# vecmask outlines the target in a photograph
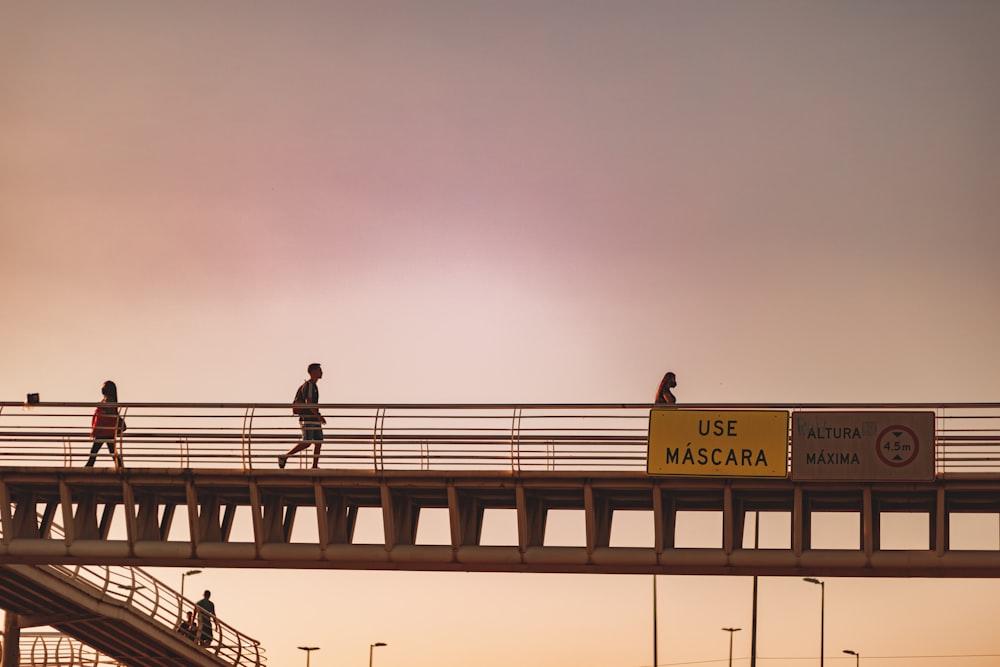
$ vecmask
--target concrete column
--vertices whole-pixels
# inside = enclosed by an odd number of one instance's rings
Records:
[[[20,628],[17,614],[11,611],[5,611],[4,634],[4,638],[2,654],[2,661],[0,661],[0,667],[18,667],[20,662],[19,657],[19,644]]]

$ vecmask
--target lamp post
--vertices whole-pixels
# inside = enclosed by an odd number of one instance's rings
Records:
[[[757,644],[758,590],[758,576],[754,575],[753,579],[752,600],[751,654],[749,667],[756,667]],[[754,512],[755,517],[754,526],[754,545],[755,553],[759,546],[759,530],[760,524],[759,520],[760,514],[760,510]]]
[[[370,644],[369,659],[369,667],[372,667],[373,653],[373,649],[376,647],[380,647],[387,646],[387,644],[383,642],[378,642]]]
[[[191,576],[199,574],[203,571],[196,569],[194,570],[190,570],[181,574],[181,581],[180,596],[183,601],[184,595],[184,589],[185,579],[187,576]]]
[[[825,582],[812,577],[808,578],[803,578],[803,581],[811,583],[821,585],[821,634],[820,657],[820,666],[823,667],[824,661],[824,634],[825,594]]]
[[[733,643],[733,636],[736,631],[740,631],[742,628],[727,628],[725,627],[721,630],[729,632],[730,636],[729,641],[729,667],[732,667]]]
[[[851,655],[854,655],[856,659],[856,667],[859,667],[860,661],[860,653],[857,652],[852,650],[844,649],[843,653]]]
[[[306,652],[307,659],[306,663],[306,667],[309,667],[310,663],[310,657],[312,651],[319,650],[319,647],[311,646],[298,646],[297,648]]]
[[[653,578],[652,594],[653,600],[652,618],[653,628],[653,667],[658,667],[658,642],[657,613],[657,589],[656,576],[654,573]]]

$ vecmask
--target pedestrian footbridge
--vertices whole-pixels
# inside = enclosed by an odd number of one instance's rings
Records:
[[[258,642],[206,611],[212,622],[212,641],[198,646],[191,636],[179,633],[181,621],[196,606],[142,569],[124,566],[2,563],[0,567],[0,607],[6,610],[0,666],[5,667],[46,667],[50,665],[61,667],[116,665],[127,667],[262,667],[266,664],[263,651]],[[49,522],[45,532],[52,539],[65,538],[66,534],[57,523]],[[58,632],[21,631],[40,626],[55,628]]]
[[[791,478],[652,476],[645,472],[650,405],[498,406],[320,406],[328,421],[319,470],[308,469],[312,456],[293,457],[288,469],[278,469],[277,456],[296,444],[299,430],[288,405],[122,404],[127,429],[118,442],[126,468],[115,470],[108,456],[94,468],[82,468],[90,449],[88,426],[94,404],[3,404],[0,419],[0,566],[44,565],[49,567],[130,566],[320,568],[476,571],[921,577],[983,577],[1000,575],[1000,544],[965,543],[960,526],[1000,523],[1000,404],[809,406],[688,406],[684,409],[759,411],[932,411],[933,455],[929,477],[919,480],[796,480]],[[917,543],[900,548],[885,538],[898,515],[917,520]],[[573,540],[554,541],[547,529],[556,515],[575,519],[579,531]],[[447,517],[444,539],[421,540],[421,518],[434,513]],[[638,516],[647,534],[626,545],[615,540],[617,525]],[[487,523],[498,516],[514,527],[504,540],[485,539]],[[378,516],[379,539],[357,539],[361,516]],[[825,526],[831,514],[849,519],[832,546]],[[694,522],[710,536],[708,543],[689,543],[683,529]],[[757,540],[758,522],[778,526],[776,539]],[[58,520],[66,530],[56,537],[50,528]],[[781,455],[791,456],[791,433]]]
[[[0,403],[0,606],[7,610],[2,667],[117,663],[131,667],[204,666],[261,667],[264,658],[258,643],[216,618],[214,643],[202,648],[175,632],[190,603],[139,569],[143,566],[390,569],[475,571],[921,577],[1000,577],[1000,404],[743,406],[684,406],[688,410],[829,414],[837,424],[845,412],[929,412],[933,455],[925,479],[797,479],[787,475],[794,454],[792,432],[778,434],[777,476],[647,475],[650,405],[320,405],[328,420],[319,470],[308,469],[312,455],[293,458],[287,469],[278,469],[278,456],[298,443],[298,426],[287,404],[120,404],[127,428],[115,442],[125,464],[118,470],[104,451],[88,469],[90,417],[96,406],[88,403]],[[901,548],[886,540],[887,529],[900,514],[917,520],[917,543]],[[616,528],[628,516],[639,516],[646,534],[630,544],[616,541]],[[578,519],[575,540],[553,540],[548,529],[556,515]],[[421,539],[421,520],[434,513],[446,516],[444,539]],[[499,515],[514,528],[503,540],[487,536],[486,524]],[[959,527],[971,522],[995,538],[967,544]],[[916,454],[915,431],[895,442],[904,463]],[[379,538],[359,538],[361,518],[376,515]],[[832,515],[851,519],[838,525],[833,546],[824,522]],[[683,527],[694,524],[709,542],[691,544]],[[851,456],[824,454],[813,458],[821,465],[850,461]],[[21,628],[52,627],[63,635],[21,634]],[[757,529],[763,522],[779,526],[768,540]],[[673,449],[673,464],[685,464],[689,451]]]
[[[4,635],[3,667],[25,664],[41,667],[48,665],[118,664],[134,667],[190,666],[195,667],[260,667],[266,663],[259,643],[217,618],[213,618],[213,642],[203,647],[177,632],[182,613],[193,608],[193,602],[182,600],[179,595],[151,576],[136,568],[105,566],[13,565],[0,565],[0,602],[7,613]],[[60,641],[49,635],[22,636],[19,629],[48,625],[69,638]],[[77,642],[87,645],[91,650],[84,653]],[[68,655],[82,662],[68,662]],[[95,662],[83,663],[84,655]],[[15,646],[22,650],[20,660]]]

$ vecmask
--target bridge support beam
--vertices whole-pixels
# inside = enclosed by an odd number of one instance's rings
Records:
[[[2,660],[0,660],[0,667],[19,667],[20,659],[19,647],[20,637],[20,626],[17,613],[10,611],[5,611],[4,634],[2,650]]]
[[[118,564],[185,567],[265,567],[503,571],[854,576],[1000,577],[1000,550],[951,548],[950,517],[956,514],[1000,514],[1000,481],[970,476],[939,479],[925,483],[796,482],[783,479],[656,478],[637,473],[555,471],[513,475],[508,472],[382,472],[374,474],[329,470],[250,473],[237,470],[171,471],[135,470],[0,469],[0,564]],[[927,529],[926,543],[906,550],[882,548],[881,523],[890,526],[895,514],[918,515]],[[755,548],[744,546],[745,517],[750,512],[772,512],[789,525],[787,541]],[[620,512],[642,512],[651,518],[652,539],[643,546],[612,546],[612,528]],[[545,545],[547,520],[552,512],[583,515],[582,534],[573,546]],[[723,519],[715,542],[692,548],[678,524],[705,515]],[[814,523],[823,530],[823,514],[850,515],[858,527],[846,536],[834,535],[835,549],[814,541]],[[354,544],[354,535],[361,510],[380,512],[384,544]],[[449,536],[443,544],[417,534],[423,510],[447,510]],[[299,509],[306,521],[316,520],[313,542],[292,538]],[[495,532],[489,510],[517,521],[506,537]],[[173,517],[180,506],[191,535],[169,535]],[[52,516],[67,522],[65,535],[48,526]],[[484,523],[489,523],[489,545],[483,545]]]

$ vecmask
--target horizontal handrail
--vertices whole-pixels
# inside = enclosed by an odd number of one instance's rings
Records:
[[[122,566],[86,565],[71,567],[56,565],[39,566],[63,574],[68,582],[105,600],[124,604],[133,612],[146,617],[151,622],[171,632],[177,632],[181,618],[189,609],[211,618],[212,632],[212,641],[203,646],[203,650],[215,654],[220,660],[235,667],[258,667],[264,663],[263,652],[258,641],[247,636],[213,614],[197,608],[194,602],[184,599],[177,593],[161,582],[139,568]]]
[[[644,469],[650,404],[322,404],[318,407],[326,419],[320,467],[375,470],[570,470],[599,469],[615,471]],[[127,467],[175,467],[276,469],[278,457],[300,442],[299,422],[287,403],[116,403],[128,426],[115,442]],[[883,404],[684,404],[685,409],[720,410],[898,411],[921,410],[935,413],[935,468],[937,472],[1000,472],[1000,403],[889,403]],[[0,402],[0,466],[48,466],[75,467],[84,465],[91,451],[90,418],[98,403],[57,402],[29,405],[17,402]],[[289,460],[291,467],[306,467],[312,463],[311,450]],[[113,464],[106,447],[96,456],[99,467]]]
[[[145,617],[153,624],[169,632],[178,633],[187,611],[194,611],[196,620],[207,617],[211,620],[212,639],[201,648],[215,655],[219,660],[234,667],[261,667],[267,662],[259,641],[244,634],[210,612],[200,609],[196,604],[140,568],[128,566],[86,565],[73,566],[53,565],[37,565],[41,570],[51,572],[68,584],[102,601],[125,606],[132,612]],[[54,522],[48,529],[54,538],[63,537],[63,529]],[[191,641],[197,644],[197,633]]]
[[[108,604],[125,607],[132,613],[145,617],[152,624],[169,633],[177,633],[179,624],[174,617],[173,607],[182,609],[179,596],[161,583],[137,568],[122,566],[88,566],[34,565],[40,571],[49,573],[87,595]],[[60,665],[81,664],[119,664],[98,651],[60,633],[30,633],[21,632],[21,656],[30,656],[30,665],[56,664]],[[221,663],[238,667],[260,667],[266,663],[259,641],[248,637],[209,612],[199,612],[211,617],[213,630],[211,641],[205,643],[198,649],[210,654]],[[195,637],[188,639],[178,634],[178,641],[190,641],[193,648],[197,644]],[[186,601],[193,608],[194,602]]]

